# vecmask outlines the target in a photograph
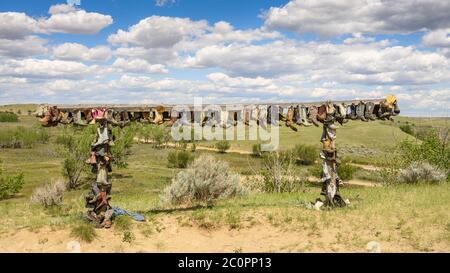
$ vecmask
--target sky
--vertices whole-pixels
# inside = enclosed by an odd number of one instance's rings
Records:
[[[416,116],[450,116],[450,1],[432,0],[243,0],[39,0],[0,1],[0,104],[35,103],[193,103],[194,97],[202,97],[205,103],[234,103],[295,102],[380,98],[390,94],[397,95],[403,115]]]

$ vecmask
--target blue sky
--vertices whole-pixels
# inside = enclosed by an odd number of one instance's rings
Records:
[[[0,104],[33,102],[38,103],[80,103],[84,102],[125,103],[151,102],[160,103],[188,102],[197,96],[209,102],[317,101],[329,99],[353,99],[376,98],[391,94],[398,95],[404,115],[449,116],[450,97],[450,2],[436,0],[400,1],[346,0],[329,1],[297,0],[127,0],[81,0],[79,5],[57,0],[17,0],[0,2]]]

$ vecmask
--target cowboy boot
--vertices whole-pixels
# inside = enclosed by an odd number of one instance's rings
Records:
[[[61,120],[60,122],[64,124],[70,124],[73,120],[72,115],[73,114],[67,111],[65,112],[61,112],[62,118],[61,116]]]
[[[361,120],[362,121],[363,121],[367,122],[368,120],[364,117],[365,111],[365,105],[361,100],[358,105],[356,107],[356,112],[357,118]]]
[[[292,106],[290,107],[289,107],[287,115],[286,126],[290,128],[295,131],[299,131],[298,130],[294,125],[294,110]]]
[[[352,120],[356,120],[357,118],[356,110],[356,106],[353,102],[348,108],[347,118]]]
[[[309,114],[308,118],[310,122],[311,122],[317,127],[319,127],[319,122],[317,118],[318,112],[318,108],[315,106],[311,106],[307,109],[309,110]]]
[[[167,127],[171,127],[175,124],[178,119],[178,112],[177,112],[173,110],[172,109],[171,114],[170,120],[166,125]]]
[[[257,124],[263,128],[265,129],[267,125],[268,117],[267,112],[268,114],[267,107],[265,106],[261,106],[261,105],[257,107],[258,111],[258,115]]]
[[[373,121],[376,120],[375,115],[373,113],[375,104],[372,102],[367,102],[365,106],[365,117],[368,121],[369,119]]]
[[[73,117],[74,117],[74,119],[73,123],[76,125],[83,126],[87,126],[87,122],[86,121],[82,119],[82,114],[80,110],[76,110],[76,111]]]
[[[120,113],[121,127],[125,127],[126,125],[130,124],[131,120],[130,122],[130,117],[128,112],[127,111],[123,111],[121,112]]]
[[[395,101],[394,106],[394,114],[392,115],[396,116],[400,114],[400,108],[397,101],[396,103]]]
[[[280,126],[279,122],[281,117],[280,113],[280,109],[276,107],[271,107],[271,125],[276,126]]]
[[[110,109],[105,112],[105,116],[107,121],[114,126],[115,126],[119,125],[119,121],[118,123],[117,121],[114,117],[114,110]]]
[[[348,121],[346,118],[346,106],[342,103],[338,104],[335,104],[334,106],[336,110],[335,117],[336,121],[338,121],[342,126],[345,122],[346,124]]]
[[[323,123],[325,120],[327,116],[327,108],[325,104],[320,106],[319,105],[318,110],[317,119],[318,121]]]
[[[300,107],[300,112],[301,124],[306,127],[309,127],[313,125],[314,124],[312,124],[308,121],[307,108],[303,105],[301,106]]]
[[[301,125],[302,124],[301,113],[300,105],[297,105],[294,109],[295,122],[297,125]]]

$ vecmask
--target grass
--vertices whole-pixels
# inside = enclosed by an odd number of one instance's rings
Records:
[[[171,149],[153,149],[152,145],[136,144],[132,148],[128,167],[124,169],[113,169],[112,178],[114,182],[112,204],[125,209],[143,213],[149,222],[137,225],[144,237],[164,236],[166,218],[177,218],[179,228],[197,228],[211,230],[225,229],[238,231],[257,226],[285,230],[291,232],[304,232],[309,236],[302,245],[290,246],[285,249],[296,251],[311,251],[319,248],[330,249],[331,242],[336,250],[363,250],[367,241],[376,240],[406,246],[417,251],[431,251],[439,244],[450,244],[450,184],[430,185],[403,185],[374,188],[366,188],[346,186],[342,188],[342,195],[352,201],[348,208],[319,212],[306,209],[302,204],[306,201],[312,201],[319,197],[320,187],[307,183],[299,192],[278,194],[254,193],[242,198],[235,198],[218,202],[213,208],[204,208],[192,211],[176,211],[172,213],[149,213],[151,209],[160,208],[159,195],[179,170],[168,168],[167,156]],[[86,188],[64,193],[64,204],[56,211],[46,210],[37,205],[30,204],[29,199],[33,190],[47,181],[54,181],[61,177],[61,159],[57,154],[53,145],[38,143],[29,149],[0,149],[0,158],[3,162],[6,175],[13,175],[19,172],[24,172],[25,183],[20,193],[12,198],[0,201],[0,237],[7,232],[23,228],[37,231],[46,226],[54,230],[70,228],[73,236],[95,239],[91,228],[79,223],[80,214],[85,211],[83,200]],[[370,123],[350,122],[338,130],[338,149],[355,150],[345,155],[353,162],[376,164],[381,156],[389,155],[390,149],[401,139],[410,137],[393,124],[378,121]],[[195,156],[207,153],[228,162],[233,170],[242,174],[252,174],[262,167],[262,159],[253,156],[234,153],[220,153],[197,150]],[[321,128],[301,128],[297,134],[284,126],[281,130],[281,141],[283,149],[292,148],[299,144],[320,146]],[[114,222],[114,230],[120,231],[122,241],[130,243],[137,240],[132,232],[134,226],[129,217],[118,217]],[[38,122],[34,117],[22,116],[16,125],[0,124],[0,130],[17,127],[34,128]],[[378,177],[375,172],[358,170],[354,176],[359,179],[373,180]],[[237,142],[231,141],[232,149],[252,150],[252,141]],[[48,128],[51,143],[60,134],[62,127]],[[165,245],[158,238],[159,249],[165,249]],[[445,125],[444,121],[436,119],[435,123]],[[421,124],[421,120],[413,119],[415,124]],[[303,171],[307,169],[303,166],[295,166]],[[214,143],[203,143],[199,145],[210,146]],[[423,121],[424,125],[435,121]],[[409,119],[401,117],[402,121]],[[330,239],[327,234],[333,234]]]
[[[97,237],[97,235],[93,226],[88,224],[82,223],[72,228],[71,235],[76,238],[81,240],[82,241],[90,243],[91,242]]]

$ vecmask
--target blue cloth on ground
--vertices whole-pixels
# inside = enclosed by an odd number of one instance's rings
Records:
[[[114,216],[127,215],[131,216],[134,220],[139,221],[145,221],[145,217],[135,212],[129,212],[120,208],[116,207],[113,207],[113,214]]]

